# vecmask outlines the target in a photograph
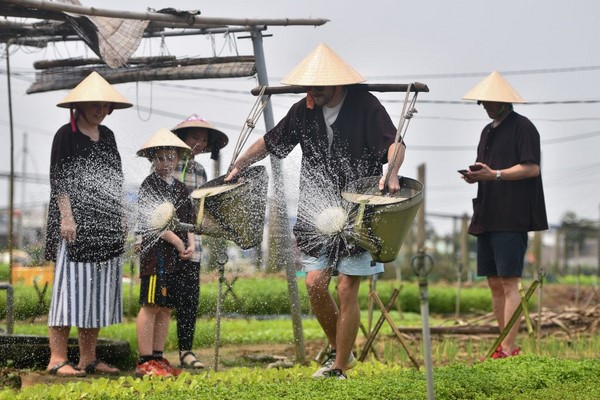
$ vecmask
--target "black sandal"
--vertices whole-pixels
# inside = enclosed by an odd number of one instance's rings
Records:
[[[197,359],[195,354],[191,351],[185,351],[180,357],[180,368],[189,369],[202,369],[205,367],[203,363],[198,360]],[[194,359],[190,362],[185,362],[185,358],[191,355]]]
[[[99,359],[96,359],[90,363],[85,366],[84,370],[87,374],[108,375],[118,375],[120,374],[120,370],[119,370],[115,367]],[[97,366],[100,364],[104,364],[109,368],[116,369],[116,371],[106,371],[98,369]]]
[[[86,373],[78,368],[75,364],[67,360],[66,361],[60,362],[54,365],[51,369],[46,371],[51,375],[62,377],[85,377]],[[59,370],[65,366],[69,366],[78,372],[72,374],[60,373]]]

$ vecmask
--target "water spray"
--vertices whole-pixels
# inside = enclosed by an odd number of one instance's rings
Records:
[[[315,227],[322,235],[331,236],[341,233],[348,223],[348,213],[343,207],[328,207],[319,213],[315,220]]]

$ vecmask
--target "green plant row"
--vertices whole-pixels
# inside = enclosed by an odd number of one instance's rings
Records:
[[[213,399],[260,400],[279,399],[336,399],[403,399],[418,400],[427,398],[427,382],[425,372],[392,365],[372,362],[361,364],[350,372],[348,381],[310,378],[314,367],[297,367],[282,370],[255,368],[236,368],[218,373],[208,372],[196,375],[183,374],[172,380],[125,377],[116,380],[103,379],[85,380],[57,385],[32,386],[16,391],[7,389],[0,391],[0,400],[73,399],[144,399],[148,400]],[[534,356],[521,356],[502,360],[492,360],[472,365],[457,364],[433,369],[433,390],[436,399],[448,399],[537,400],[542,399],[587,400],[600,398],[600,385],[596,382],[600,372],[600,362],[596,360],[571,360]]]
[[[291,313],[286,280],[277,276],[268,278],[240,278],[232,286],[233,292],[227,293],[226,286],[223,287],[223,295],[222,309],[224,314],[231,313],[246,315],[278,315]],[[42,302],[38,291],[33,287],[17,285],[14,288],[14,314],[16,320],[25,320],[47,314],[51,295],[51,286],[47,289]],[[429,288],[429,309],[432,314],[446,314],[455,312],[456,296],[456,287],[437,284]],[[491,300],[488,288],[462,288],[460,306],[462,312],[471,312],[476,311],[487,312],[491,311]],[[394,309],[406,312],[420,312],[419,290],[416,283],[407,283],[402,286]],[[218,290],[218,282],[209,282],[201,284],[201,298],[198,316],[213,316],[216,309]],[[130,288],[128,283],[124,283],[123,290],[124,312],[126,316],[136,315],[139,310],[139,285],[135,284]],[[378,281],[377,292],[384,305],[388,303],[393,291],[399,285],[394,281]],[[304,314],[310,313],[310,306],[304,281],[300,278],[298,282],[301,309]],[[361,309],[368,310],[369,294],[369,284],[365,281],[361,286],[359,297]],[[6,297],[0,293],[0,319],[6,318]],[[331,284],[331,291],[335,296],[335,283]]]

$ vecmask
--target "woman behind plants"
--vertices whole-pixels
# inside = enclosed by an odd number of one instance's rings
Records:
[[[50,179],[51,191],[48,214],[45,257],[55,262],[55,274],[48,322],[49,330],[50,358],[47,370],[52,375],[76,377],[97,373],[118,374],[119,370],[98,359],[95,353],[100,328],[122,322],[121,284],[124,241],[126,233],[122,200],[123,175],[121,161],[113,132],[100,123],[114,110],[133,106],[96,72],[92,72],[56,106],[70,109],[70,122],[59,129],[54,138],[51,153]],[[77,365],[67,359],[67,344],[71,326],[78,326],[79,360]]]
[[[200,284],[200,262],[202,249],[200,236],[196,235],[195,240],[196,244],[194,254],[188,267],[178,277],[178,285],[179,290],[175,295],[175,307],[177,315],[177,333],[180,363],[180,367],[191,369],[204,369],[204,364],[198,360],[192,350],[199,302]],[[190,193],[208,180],[204,167],[193,158],[198,154],[210,152],[212,159],[217,159],[220,149],[227,145],[228,139],[226,135],[204,119],[194,114],[178,124],[172,131],[193,150],[191,156],[181,158],[172,176],[184,183]]]

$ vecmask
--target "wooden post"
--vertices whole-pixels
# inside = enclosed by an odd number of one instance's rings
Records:
[[[423,190],[423,200],[420,208],[417,213],[417,251],[422,251],[425,247],[425,239],[426,241],[425,233],[425,220],[426,198],[426,192],[427,191]],[[418,180],[423,183],[423,187],[426,187],[425,183],[425,179],[426,168],[425,164],[421,164],[418,168]]]
[[[542,232],[537,230],[534,234],[533,249],[534,261],[535,269],[537,273],[536,279],[540,282],[538,294],[537,314],[536,333],[535,349],[538,350],[541,338],[541,333],[542,323],[541,319],[543,296],[543,287],[545,272],[542,266],[542,259],[541,261],[542,254],[541,250],[542,244]]]
[[[469,222],[467,214],[464,214],[462,218],[461,243],[461,261],[463,268],[467,273],[467,281],[470,282],[472,281],[472,275],[469,266],[468,241],[468,224]]]

